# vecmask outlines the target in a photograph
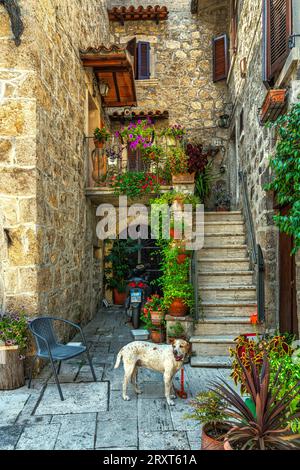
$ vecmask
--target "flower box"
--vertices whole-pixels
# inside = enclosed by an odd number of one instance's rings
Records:
[[[282,114],[284,110],[286,105],[286,101],[287,93],[285,89],[277,89],[273,90],[269,90],[266,96],[263,104],[261,110],[260,118],[260,122],[262,125],[268,122],[273,122]]]
[[[172,175],[172,183],[175,184],[194,184],[195,180],[195,173],[181,173],[183,174]]]

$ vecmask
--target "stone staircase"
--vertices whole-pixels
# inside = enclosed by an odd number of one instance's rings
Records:
[[[245,228],[241,212],[211,212],[205,213],[205,226],[204,230],[205,236],[204,248],[198,252],[197,260],[198,266],[199,306],[198,319],[195,325],[194,335],[191,339],[193,354],[190,364],[195,367],[211,367],[230,366],[229,349],[233,344],[235,339],[239,334],[255,332],[255,328],[250,322],[250,314],[256,311],[257,306],[256,297],[256,287],[253,281],[254,272],[250,269],[250,262],[245,234]]]

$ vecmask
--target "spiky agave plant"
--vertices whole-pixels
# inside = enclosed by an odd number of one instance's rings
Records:
[[[279,399],[278,398],[281,386],[278,379],[281,370],[281,366],[271,384],[270,381],[270,370],[269,361],[265,353],[263,360],[263,364],[260,372],[251,358],[249,358],[249,362],[250,368],[246,369],[238,357],[239,364],[243,371],[245,384],[247,390],[255,405],[255,412],[250,410],[243,400],[235,390],[223,380],[211,382],[211,389],[221,398],[226,402],[227,408],[225,412],[229,420],[229,424],[232,426],[227,435],[229,443],[237,445],[241,450],[294,449],[298,447],[291,441],[300,437],[300,435],[289,434],[289,427],[287,422],[299,417],[300,413],[297,413],[291,416],[289,406],[291,402],[300,391],[300,381],[290,390]]]

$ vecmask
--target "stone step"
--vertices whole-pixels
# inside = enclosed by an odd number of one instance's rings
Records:
[[[226,286],[210,286],[208,287],[202,287],[199,291],[199,295],[202,301],[205,302],[211,301],[212,302],[217,302],[241,300],[246,301],[256,301],[256,286],[234,286],[230,287]]]
[[[204,215],[204,220],[208,222],[223,222],[230,221],[230,222],[234,221],[243,222],[243,217],[241,211],[231,211],[229,212],[226,211],[222,212],[205,212]]]
[[[201,287],[216,285],[216,286],[221,285],[226,285],[229,287],[236,285],[253,285],[253,277],[254,271],[239,271],[229,272],[224,271],[222,272],[202,271],[198,273],[198,285]]]
[[[239,258],[248,258],[248,249],[247,245],[225,245],[223,246],[209,247],[205,247],[198,251],[198,259],[200,260],[203,258],[214,258],[212,259],[228,258],[232,259]]]
[[[196,353],[197,356],[230,356],[229,349],[234,346],[234,339],[237,337],[234,335],[199,335],[189,338],[192,345],[192,352]]]
[[[232,362],[232,358],[229,356],[209,356],[211,357],[203,356],[192,356],[190,362],[191,367],[216,368],[231,368]]]
[[[255,333],[257,329],[256,325],[252,325],[250,322],[250,317],[242,316],[237,316],[233,317],[216,317],[204,318],[204,320],[196,320],[194,331],[195,335],[232,335],[239,336],[240,334],[251,333]]]
[[[211,234],[222,233],[227,234],[227,233],[243,235],[244,233],[245,235],[245,231],[244,222],[234,221],[232,222],[206,222],[204,225],[204,233],[207,234]]]
[[[251,302],[241,301],[219,302],[201,302],[199,309],[198,316],[199,319],[203,317],[204,318],[229,317],[235,316],[239,317],[244,316],[249,319],[251,314],[253,314],[257,309],[257,304],[256,300]]]
[[[237,258],[233,259],[227,258],[202,258],[198,262],[198,273],[209,271],[218,272],[228,272],[245,271],[249,272],[250,268],[250,260],[247,258]]]
[[[206,234],[205,236],[204,243],[204,247],[220,247],[226,245],[244,245],[246,240],[244,234],[242,235],[235,234],[229,233],[214,233],[212,234]]]

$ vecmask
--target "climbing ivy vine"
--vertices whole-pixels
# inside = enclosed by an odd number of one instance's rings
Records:
[[[294,244],[292,252],[294,255],[300,248],[300,102],[292,106],[288,113],[278,119],[273,125],[277,130],[279,139],[277,143],[275,153],[270,160],[270,166],[273,170],[274,178],[272,182],[265,186],[265,190],[273,190],[276,194],[277,202],[282,206],[291,206],[286,215],[282,215],[278,214],[274,216],[274,220],[280,231],[292,236],[294,240]]]

